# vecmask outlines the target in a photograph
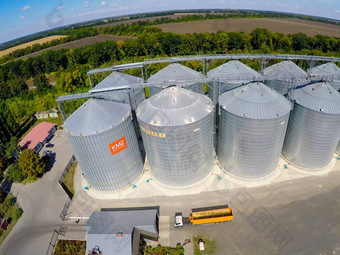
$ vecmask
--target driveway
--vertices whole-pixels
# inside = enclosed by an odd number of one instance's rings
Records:
[[[52,169],[48,172],[39,180],[34,183],[26,184],[13,184],[11,190],[14,195],[17,195],[18,200],[24,211],[22,216],[4,242],[0,247],[0,254],[5,255],[9,255],[46,254],[47,249],[53,232],[58,226],[65,225],[59,216],[67,198],[65,193],[57,182],[62,172],[72,156],[72,151],[66,139],[65,132],[58,130],[50,142],[54,144],[54,148],[44,148],[41,150],[51,150],[55,155],[55,161]]]

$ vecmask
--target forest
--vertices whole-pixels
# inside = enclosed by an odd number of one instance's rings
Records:
[[[123,41],[107,41],[76,49],[62,49],[55,51],[47,51],[38,56],[22,60],[11,61],[0,66],[0,127],[0,170],[4,170],[7,161],[11,157],[6,151],[11,146],[10,138],[17,136],[21,124],[35,112],[47,110],[57,106],[56,99],[61,95],[86,91],[90,88],[87,72],[91,69],[118,64],[140,61],[147,58],[203,54],[250,53],[291,54],[298,54],[340,57],[340,38],[329,37],[318,35],[311,38],[301,33],[285,35],[280,33],[273,33],[264,29],[256,29],[249,34],[234,32],[202,33],[181,35],[163,32],[159,29],[140,23],[136,24],[100,27],[98,33],[103,34],[135,36],[139,38]],[[148,76],[160,70],[165,64],[157,64],[148,66]],[[201,72],[201,63],[190,61],[183,64]],[[254,60],[243,60],[246,64],[259,71],[260,65]],[[77,101],[66,105],[66,110],[71,112],[82,103]],[[51,86],[46,76],[55,76],[55,85]],[[101,74],[92,76],[95,84],[103,78]],[[140,69],[127,71],[131,74],[140,76]],[[297,62],[302,68],[306,69],[305,62]],[[217,61],[212,63],[210,69],[221,63]],[[28,81],[33,81],[34,88],[28,86]]]

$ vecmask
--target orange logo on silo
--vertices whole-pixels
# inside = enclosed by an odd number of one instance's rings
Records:
[[[125,149],[127,146],[126,142],[125,137],[122,137],[122,138],[110,144],[109,145],[112,156],[113,155]]]

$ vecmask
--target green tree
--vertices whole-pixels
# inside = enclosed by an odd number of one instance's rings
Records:
[[[37,154],[31,149],[27,149],[22,152],[19,157],[19,166],[22,170],[23,175],[28,177],[27,178],[31,180],[35,180],[39,175],[43,174],[44,171],[46,167],[45,164],[38,154]]]
[[[9,84],[12,92],[13,97],[14,96],[19,95],[28,91],[29,89],[27,85],[23,79],[15,79]]]
[[[37,91],[44,91],[53,87],[49,84],[48,80],[44,74],[38,74],[38,75],[34,77],[33,82],[34,85],[37,89]]]
[[[6,172],[6,174],[5,178],[9,180],[11,182],[21,182],[24,178],[24,176],[22,170],[19,166],[18,163],[14,163],[16,164],[11,165]]]
[[[13,157],[13,153],[16,153],[14,154],[19,155],[18,141],[17,137],[13,136],[11,136],[10,140],[6,145],[6,157],[9,159]]]

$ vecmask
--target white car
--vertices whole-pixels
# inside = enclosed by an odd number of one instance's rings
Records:
[[[177,228],[179,227],[183,227],[183,220],[182,213],[175,213],[174,222],[175,222],[174,226]]]

